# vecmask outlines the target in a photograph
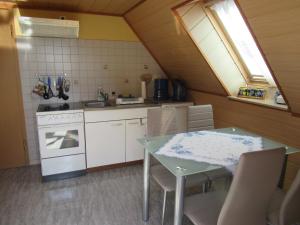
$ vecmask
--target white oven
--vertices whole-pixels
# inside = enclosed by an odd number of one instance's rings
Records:
[[[42,174],[43,178],[51,175],[64,174],[86,170],[85,140],[83,111],[75,110],[74,111],[62,112],[49,112],[37,113],[37,119],[39,142],[41,161]]]
[[[38,132],[39,134],[40,150],[41,158],[43,159],[52,157],[56,157],[76,154],[85,153],[85,149],[84,130],[82,123],[75,123],[73,124],[68,124],[56,125],[44,126],[40,127]]]

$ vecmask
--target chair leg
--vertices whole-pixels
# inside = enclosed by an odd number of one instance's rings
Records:
[[[167,193],[167,192],[165,189],[163,192],[163,201],[162,216],[162,222],[161,220],[162,225],[164,225],[164,221],[166,208]]]
[[[230,186],[231,186],[232,178],[233,177],[227,177],[225,180],[225,190],[229,190]]]
[[[202,193],[204,193],[208,192],[209,184],[210,183],[206,182],[202,184]]]
[[[207,183],[207,191],[211,191],[212,189],[212,181],[210,179]]]

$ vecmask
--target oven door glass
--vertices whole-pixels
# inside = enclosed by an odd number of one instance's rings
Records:
[[[67,130],[63,131],[45,132],[46,146],[47,150],[54,150],[59,149],[72,148],[79,147],[79,134],[78,130]]]
[[[69,125],[55,125],[47,127],[40,127],[39,130],[40,149],[42,158],[46,158],[59,156],[75,154],[84,153],[85,151],[84,137],[83,124],[73,124]]]

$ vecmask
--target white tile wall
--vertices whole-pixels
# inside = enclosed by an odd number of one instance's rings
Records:
[[[132,94],[138,96],[140,95],[140,75],[146,73],[151,73],[156,77],[160,77],[164,76],[163,72],[145,48],[140,42],[111,41],[97,40],[62,39],[58,38],[19,38],[17,41],[23,97],[25,112],[30,163],[33,164],[39,163],[39,151],[35,113],[39,104],[44,103],[50,103],[63,102],[63,100],[56,98],[46,100],[32,93],[32,89],[37,82],[36,74],[53,76],[59,74],[66,73],[68,78],[71,82],[71,87],[68,102],[96,99],[97,88],[101,86],[106,92],[110,93],[114,91],[118,94]]]

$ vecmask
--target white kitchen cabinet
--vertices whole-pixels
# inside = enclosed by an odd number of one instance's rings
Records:
[[[138,119],[126,120],[126,162],[141,160],[144,158],[144,152],[143,147],[137,140],[137,139],[145,137],[146,133],[147,119],[145,118],[140,118],[142,119]]]
[[[125,162],[125,149],[126,145],[125,138],[125,120],[118,121],[99,122],[91,123],[85,123],[86,135],[86,145],[87,163],[87,167],[89,168],[107,165]]]
[[[86,142],[87,167],[90,168],[121,163],[134,161],[143,159],[144,155],[143,147],[137,141],[138,138],[143,138],[146,133],[147,117],[147,107],[142,107],[118,109],[116,105],[116,108],[97,110],[93,109],[85,109],[84,114],[85,120]],[[179,103],[175,104],[163,104],[162,107],[178,107],[192,105],[192,103]],[[162,106],[158,105],[157,108]],[[140,122],[142,117],[142,123]]]

